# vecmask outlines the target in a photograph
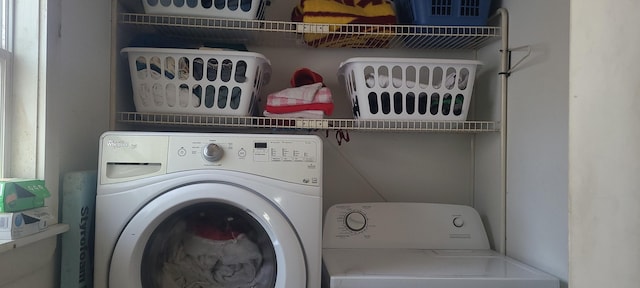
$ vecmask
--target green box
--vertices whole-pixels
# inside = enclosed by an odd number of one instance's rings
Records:
[[[0,212],[16,212],[34,208],[43,207],[45,198],[49,197],[50,193],[46,188],[43,180],[31,179],[0,179]]]

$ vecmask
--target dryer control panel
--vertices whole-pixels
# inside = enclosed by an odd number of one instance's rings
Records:
[[[360,203],[338,204],[329,208],[325,216],[323,236],[323,248],[395,248],[418,249],[489,249],[489,241],[480,217],[474,208],[462,205],[419,203],[371,202],[373,203]]]
[[[171,133],[149,132],[109,132],[102,136],[100,160],[102,167],[101,183],[113,183],[129,181],[138,177],[146,177],[189,170],[213,169],[242,172],[305,185],[320,186],[322,173],[322,141],[319,137],[312,135],[237,134],[215,133]]]

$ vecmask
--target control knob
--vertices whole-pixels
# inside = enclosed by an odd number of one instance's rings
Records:
[[[464,221],[462,217],[454,217],[452,222],[455,227],[460,228],[464,226]]]
[[[204,159],[211,162],[215,162],[220,160],[223,156],[224,155],[224,151],[219,145],[212,143],[210,143],[203,148],[203,155]]]
[[[345,216],[345,224],[348,229],[352,231],[357,232],[363,230],[366,226],[366,219],[364,215],[360,212],[351,212]]]

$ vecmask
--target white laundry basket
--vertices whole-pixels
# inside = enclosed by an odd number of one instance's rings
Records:
[[[261,87],[269,81],[271,73],[271,68],[269,60],[259,53],[210,49],[130,48],[122,48],[122,53],[128,53],[129,65],[133,90],[134,104],[138,112],[215,115],[234,116],[249,116],[253,112]]]
[[[364,119],[390,120],[466,121],[474,84],[476,68],[482,62],[471,60],[457,60],[414,58],[370,58],[352,58],[340,64],[339,77],[343,82],[350,97],[355,118]]]
[[[190,16],[215,17],[224,18],[252,20],[262,18],[265,0],[142,0],[145,13],[150,14],[173,15]]]

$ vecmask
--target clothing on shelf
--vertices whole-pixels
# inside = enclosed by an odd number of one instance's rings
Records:
[[[298,87],[311,84],[317,83],[321,83],[324,81],[322,76],[311,70],[307,68],[300,68],[294,72],[290,81],[291,87]]]
[[[397,23],[396,18],[395,11],[391,2],[387,0],[376,1],[364,0],[357,0],[340,2],[332,0],[301,0],[299,4],[293,10],[291,15],[292,21],[310,23],[345,24],[374,24],[381,25]],[[303,38],[308,45],[314,47],[360,47],[364,48],[377,47],[386,47],[391,39],[391,36],[386,34],[392,34],[388,29],[371,26],[359,27],[367,31],[353,31],[353,27],[348,27],[341,25],[330,25],[328,33],[305,33]],[[352,32],[363,32],[365,33],[359,34]]]
[[[278,92],[267,95],[267,103],[265,108],[265,112],[278,114],[314,110],[322,111],[326,115],[331,115],[333,111],[334,106],[331,92],[328,88],[324,87],[322,83],[316,83],[292,88],[288,88]]]
[[[317,73],[307,68],[302,68],[295,70],[290,80],[291,87],[268,95],[266,107],[262,114],[266,117],[295,118],[321,119],[326,115],[331,115],[333,111],[334,106],[330,89],[324,86],[323,77]]]

